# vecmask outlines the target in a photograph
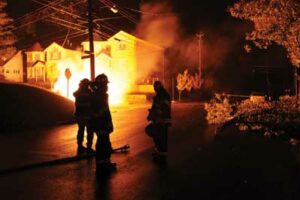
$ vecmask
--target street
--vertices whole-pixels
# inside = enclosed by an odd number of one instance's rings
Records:
[[[299,165],[289,147],[279,141],[271,141],[258,138],[254,136],[226,137],[215,138],[215,128],[206,124],[204,106],[199,103],[174,103],[172,113],[172,125],[169,132],[169,151],[168,164],[164,166],[159,166],[151,161],[151,155],[153,148],[153,141],[143,132],[147,123],[145,119],[150,105],[145,105],[123,108],[111,108],[115,129],[112,135],[112,145],[116,147],[126,144],[130,144],[130,151],[126,153],[114,153],[111,159],[118,164],[117,171],[105,179],[97,179],[95,175],[95,160],[83,160],[17,170],[10,173],[0,173],[0,195],[2,199],[87,199],[136,200],[169,199],[173,200],[182,199],[282,199],[299,199]],[[26,165],[74,156],[76,152],[76,125],[67,125],[43,130],[19,135],[1,136],[1,170]],[[15,150],[9,150],[11,146]]]
[[[178,191],[174,191],[170,186],[170,181],[174,181],[178,183],[184,177],[186,172],[184,170],[185,164],[199,149],[200,144],[209,138],[204,132],[206,125],[201,104],[173,104],[173,124],[170,130],[169,145],[169,159],[168,166],[164,168],[155,165],[151,160],[151,155],[153,148],[152,140],[144,133],[144,129],[147,123],[145,119],[147,115],[149,105],[142,106],[129,109],[111,109],[115,128],[115,132],[111,135],[113,147],[117,147],[126,144],[130,144],[130,152],[126,154],[119,153],[113,154],[112,160],[118,163],[118,170],[107,180],[97,180],[95,176],[95,165],[94,160],[84,160],[60,165],[23,170],[13,173],[0,176],[0,196],[12,199],[177,199]],[[40,134],[27,132],[20,135],[14,135],[10,137],[1,136],[2,145],[1,146],[1,157],[6,159],[1,159],[1,169],[5,169],[22,165],[62,158],[75,155],[76,149],[76,125],[66,125],[59,127],[55,127],[44,131]],[[17,148],[19,151],[13,150],[9,150],[9,148]]]

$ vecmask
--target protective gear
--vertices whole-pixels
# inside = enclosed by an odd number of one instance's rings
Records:
[[[89,88],[90,81],[87,79],[82,79],[79,84],[79,87],[77,91],[73,93],[73,94],[75,98],[75,113],[74,113],[78,126],[77,139],[78,149],[78,153],[82,153],[86,150],[85,149],[82,144],[84,139],[84,134],[86,128],[87,130],[87,147],[90,148],[92,147],[93,138],[94,134],[92,129],[91,128],[90,124],[91,112],[91,97],[92,93],[90,89]]]
[[[102,85],[103,84],[108,84],[109,82],[107,76],[103,73],[99,75],[95,78],[95,82]]]
[[[95,88],[92,97],[92,111],[93,113],[91,122],[92,126],[92,129],[96,132],[97,136],[96,149],[96,173],[104,173],[108,172],[112,169],[115,168],[116,164],[111,162],[110,159],[112,151],[112,148],[110,140],[110,133],[113,132],[113,126],[112,119],[110,111],[107,90],[107,86],[108,80],[105,74],[101,74],[96,77],[95,82],[96,87]]]
[[[149,109],[149,113],[147,117],[147,120],[152,122],[145,128],[145,133],[152,138],[156,148],[158,152],[157,153],[160,157],[158,158],[164,158],[163,161],[166,157],[167,153],[168,129],[169,125],[170,127],[171,111],[171,103],[169,94],[167,93],[162,84],[160,81],[155,81],[154,85],[154,89],[156,93],[156,94],[153,98],[153,103],[151,109]],[[159,157],[154,157],[157,158]]]
[[[86,79],[82,79],[79,84],[79,88],[89,87],[88,86],[90,85],[90,81],[89,80],[85,78]]]

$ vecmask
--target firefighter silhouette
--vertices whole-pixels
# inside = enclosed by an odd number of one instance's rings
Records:
[[[149,113],[147,117],[147,120],[152,122],[146,127],[146,133],[153,139],[155,146],[155,152],[151,155],[153,155],[153,161],[161,162],[165,162],[167,157],[168,145],[167,146],[168,140],[168,129],[171,124],[170,122],[171,116],[171,102],[170,97],[160,81],[155,81],[154,84],[155,95],[153,98],[153,102],[151,108],[149,109]]]
[[[92,149],[93,137],[94,134],[92,129],[91,128],[90,124],[91,114],[91,99],[92,93],[89,87],[90,83],[91,82],[87,79],[82,79],[79,84],[79,89],[72,94],[75,98],[75,118],[78,124],[77,141],[78,148],[77,149],[78,154],[85,153],[83,152],[87,151],[87,153],[91,153],[95,150]],[[86,149],[83,145],[84,136],[85,128],[87,131],[87,147]]]
[[[112,163],[110,159],[112,151],[112,146],[110,140],[110,135],[113,131],[113,126],[109,104],[109,97],[107,93],[108,89],[108,84],[109,82],[107,77],[105,74],[101,74],[96,77],[93,85],[92,104],[92,121],[91,119],[93,129],[96,133],[97,137],[96,148],[96,172],[97,174],[101,173],[105,173],[111,170],[116,168],[116,163]]]

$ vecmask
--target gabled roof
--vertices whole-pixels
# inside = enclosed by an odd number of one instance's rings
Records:
[[[23,51],[18,50],[20,51],[16,51],[12,56],[9,56],[11,57],[5,60],[5,61],[1,59],[2,61],[1,60],[1,65],[3,68],[6,63],[7,63],[14,57],[18,54],[22,52]]]
[[[101,54],[105,54],[106,56],[111,57],[111,50],[109,46],[105,46],[107,47],[102,48],[100,52],[99,50],[99,52],[95,54],[95,58],[96,57]]]
[[[120,40],[125,37],[126,38],[135,40],[144,44],[150,46],[159,50],[163,50],[163,47],[161,47],[145,40],[141,39],[130,34],[123,31],[120,31],[114,35],[110,38],[107,40],[113,40],[111,39]]]
[[[4,60],[0,58],[0,67],[1,67],[7,62],[5,61]]]
[[[43,64],[44,66],[45,64],[45,62],[40,60],[38,60],[34,62],[30,67],[33,67],[39,63]]]
[[[67,48],[64,47],[55,42],[53,42],[45,48],[44,51],[48,51],[46,50],[53,46],[57,47],[57,48],[69,51],[76,52],[78,51],[76,50],[74,50]]]
[[[51,47],[54,46],[58,47],[58,48],[62,49],[63,47],[55,42],[53,42],[44,49],[46,50]]]
[[[43,51],[44,50],[39,42],[34,43],[29,49],[28,47],[27,51],[31,52],[29,51]]]

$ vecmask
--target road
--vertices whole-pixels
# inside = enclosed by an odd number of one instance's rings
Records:
[[[126,154],[113,154],[112,160],[118,163],[118,170],[107,180],[97,180],[95,176],[95,165],[94,160],[89,161],[85,160],[64,164],[18,171],[18,172],[0,176],[0,196],[12,199],[128,199],[176,199],[176,191],[173,195],[172,188],[169,187],[169,181],[172,180],[176,181],[176,173],[182,173],[182,163],[187,162],[193,154],[189,153],[198,151],[199,145],[207,138],[204,134],[205,124],[203,109],[201,104],[173,104],[173,124],[170,130],[169,147],[169,160],[167,168],[162,168],[154,164],[151,160],[151,153],[153,149],[153,144],[151,139],[144,133],[144,129],[147,124],[146,118],[147,110],[150,105],[138,106],[127,108],[111,108],[115,130],[112,135],[112,144],[115,147],[125,144],[130,144],[130,152]],[[48,129],[27,132],[10,136],[1,136],[1,165],[1,169],[5,169],[50,160],[67,157],[75,154],[76,150],[76,125],[67,125]]]
[[[244,199],[271,199],[300,200],[299,189],[300,185],[299,166],[295,161],[290,150],[280,143],[274,143],[252,137],[223,138],[217,139],[214,134],[214,127],[206,125],[204,106],[198,103],[172,104],[172,124],[169,135],[169,155],[167,167],[158,166],[150,160],[153,147],[151,139],[144,133],[144,129],[147,124],[146,120],[147,110],[150,105],[146,105],[123,108],[111,108],[115,129],[112,135],[112,144],[116,147],[128,143],[131,147],[130,152],[126,154],[113,154],[112,160],[118,163],[118,169],[108,179],[97,179],[95,175],[95,160],[84,160],[56,165],[39,167],[0,175],[0,195],[1,199],[98,199],[121,200],[149,200],[164,199],[168,200],[195,199]],[[62,158],[74,155],[76,151],[76,125],[66,125],[49,129],[33,131],[9,136],[0,136],[0,165],[0,170],[9,167]]]

